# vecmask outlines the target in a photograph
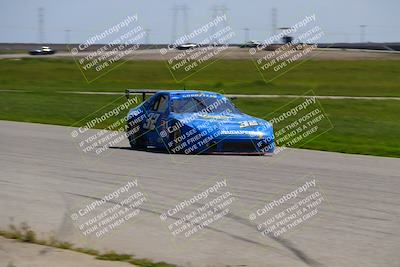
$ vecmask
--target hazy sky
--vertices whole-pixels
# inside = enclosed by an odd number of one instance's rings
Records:
[[[45,42],[58,43],[65,43],[67,36],[65,30],[70,29],[70,41],[76,43],[82,42],[94,34],[98,33],[118,23],[129,15],[138,14],[138,23],[144,28],[150,29],[149,40],[153,43],[168,43],[172,40],[173,10],[174,5],[185,5],[190,9],[187,11],[189,31],[210,21],[213,6],[225,4],[228,9],[229,24],[237,34],[233,42],[243,42],[245,37],[244,28],[249,28],[250,39],[263,40],[272,33],[271,10],[274,6],[278,10],[277,23],[278,27],[290,26],[306,16],[315,13],[318,19],[317,24],[326,32],[321,42],[338,42],[343,41],[356,42],[360,41],[360,24],[366,24],[365,41],[400,41],[400,0],[338,0],[334,1],[312,0],[295,0],[267,1],[263,0],[247,1],[241,0],[219,1],[203,0],[199,1],[165,0],[72,0],[65,1],[57,0],[0,0],[0,42],[38,42],[39,38],[38,7],[44,7],[44,24]],[[179,24],[178,35],[184,31],[184,24],[183,11],[176,16]]]

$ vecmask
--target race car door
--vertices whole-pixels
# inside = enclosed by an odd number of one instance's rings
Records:
[[[169,96],[166,94],[158,94],[150,104],[150,107],[148,111],[147,118],[143,124],[143,128],[146,133],[146,138],[148,141],[148,145],[160,148],[162,148],[164,145],[163,141],[160,135],[160,131],[163,129],[161,124],[166,122],[169,111]]]

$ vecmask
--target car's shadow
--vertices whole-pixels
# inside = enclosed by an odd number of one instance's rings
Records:
[[[114,146],[112,146],[108,148],[112,149],[127,150],[138,151],[154,153],[167,154],[171,154],[167,151],[154,149],[148,149],[150,148],[144,149],[146,148],[140,149],[134,149],[130,147]]]
[[[236,153],[229,154],[231,153],[223,154],[201,153],[197,154],[186,154],[182,153],[174,154],[170,153],[167,151],[166,150],[146,148],[140,149],[134,149],[130,147],[115,146],[111,146],[110,149],[127,150],[135,151],[139,151],[153,153],[161,154],[176,155],[196,156],[262,156],[264,155],[256,154],[234,154]]]

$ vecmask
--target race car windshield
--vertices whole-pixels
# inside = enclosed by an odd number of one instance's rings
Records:
[[[230,101],[225,98],[201,97],[190,97],[192,98],[173,99],[171,107],[172,107],[172,112],[179,113],[194,113],[198,112],[213,113],[232,113],[237,114],[241,113]]]

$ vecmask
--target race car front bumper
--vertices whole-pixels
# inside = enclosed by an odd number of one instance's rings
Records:
[[[224,139],[222,140],[208,143],[207,147],[203,153],[208,154],[238,154],[259,155],[272,155],[275,148],[274,140],[268,141],[261,139]]]

